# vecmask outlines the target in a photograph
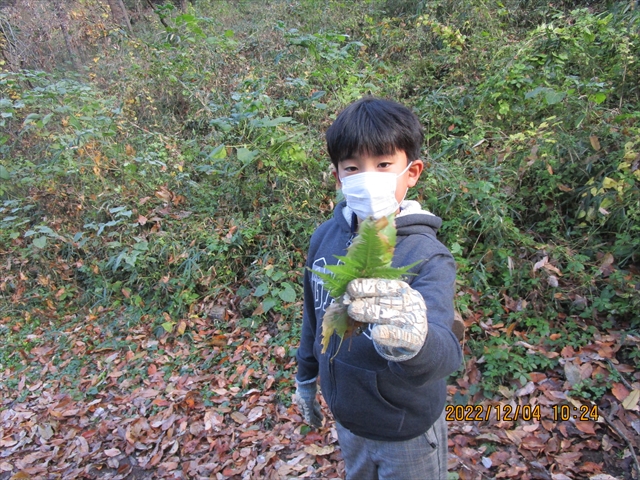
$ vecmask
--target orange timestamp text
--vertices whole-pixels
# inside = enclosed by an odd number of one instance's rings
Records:
[[[492,416],[498,421],[530,421],[535,420],[540,421],[542,417],[540,405],[514,405],[489,404],[485,405],[447,405],[445,408],[445,415],[446,421],[488,421]],[[564,405],[554,405],[551,411],[551,418],[548,420],[559,421],[566,421],[572,418],[576,420],[585,421],[598,421],[598,409],[597,405],[589,406],[583,405],[579,407]]]
[[[517,421],[519,420],[530,421],[535,419],[539,421],[541,418],[540,405],[514,405],[507,404],[503,405],[497,404],[494,405],[488,404],[486,405],[447,405],[445,409],[447,421],[488,421],[493,415],[497,421]]]

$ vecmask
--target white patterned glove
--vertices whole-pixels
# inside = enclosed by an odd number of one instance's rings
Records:
[[[344,303],[349,304],[348,313],[351,318],[359,322],[375,324],[371,330],[374,346],[381,356],[390,361],[405,361],[414,357],[422,347],[426,339],[428,329],[426,305],[421,294],[402,281],[397,280],[375,279],[354,279],[348,285]]]
[[[303,382],[298,382],[296,379],[296,391],[292,398],[294,402],[298,407],[301,412],[306,423],[313,427],[321,427],[322,425],[323,417],[319,403],[316,398],[317,389],[316,380],[315,378],[311,380]]]

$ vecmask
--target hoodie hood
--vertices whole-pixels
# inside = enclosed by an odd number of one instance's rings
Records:
[[[441,218],[426,210],[422,209],[421,205],[417,201],[411,200],[404,200],[400,207],[400,211],[396,216],[395,223],[398,237],[403,237],[415,234],[421,234],[425,233],[435,235],[442,224]],[[358,229],[353,227],[357,222],[357,218],[351,209],[342,201],[336,206],[334,214],[339,224],[344,228],[348,228],[353,234]]]

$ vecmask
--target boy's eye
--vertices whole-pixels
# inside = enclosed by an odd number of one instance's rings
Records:
[[[350,173],[357,171],[357,167],[353,166],[349,166],[344,168],[344,171]]]
[[[383,162],[378,165],[379,168],[387,168],[392,164],[389,162]]]

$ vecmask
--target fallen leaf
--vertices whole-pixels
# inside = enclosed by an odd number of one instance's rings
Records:
[[[11,477],[10,476],[10,480],[28,480],[32,478],[29,474],[23,471],[19,471]]]
[[[529,395],[535,391],[535,385],[533,381],[529,381],[525,386],[515,392],[515,395],[518,397]]]
[[[595,426],[594,422],[590,421],[585,421],[577,420],[575,423],[576,428],[580,431],[586,434],[591,435],[595,435],[596,433],[594,427]]]
[[[551,478],[553,479],[551,480],[572,480],[570,476],[569,478],[567,475],[560,473],[555,473],[557,474],[552,474]]]
[[[246,423],[248,420],[246,416],[240,412],[236,411],[233,411],[230,416],[236,422],[240,424]]]
[[[604,256],[600,265],[599,269],[601,273],[605,276],[607,276],[611,274],[613,270],[612,266],[615,260],[612,254],[608,252]]]
[[[569,361],[567,361],[564,366],[565,377],[570,386],[572,387],[582,380],[580,367]]]
[[[534,264],[533,270],[534,272],[545,266],[548,262],[548,258],[546,255],[544,258]]]
[[[332,454],[335,450],[334,445],[321,446],[315,445],[309,445],[304,447],[304,451],[311,455],[322,456]]]
[[[640,389],[634,389],[625,399],[622,403],[623,408],[627,410],[638,410],[638,402],[640,398]]]
[[[119,449],[115,448],[110,448],[112,449],[108,449],[104,450],[104,454],[108,456],[109,457],[113,457],[117,456],[121,454],[121,452]]]
[[[628,397],[630,393],[629,391],[623,384],[619,383],[613,383],[611,390],[612,393],[618,400],[622,402],[623,401]]]
[[[54,433],[54,432],[50,424],[46,424],[44,425],[38,425],[38,432],[41,438],[42,438],[46,441],[47,441],[53,437]]]

